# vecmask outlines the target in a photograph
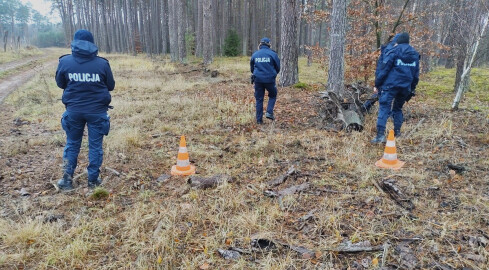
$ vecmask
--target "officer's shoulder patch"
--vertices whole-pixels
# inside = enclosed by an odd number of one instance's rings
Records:
[[[61,56],[60,55],[59,59],[63,58],[63,57],[71,55],[72,54],[66,54]]]
[[[97,57],[102,59],[108,62],[109,62],[109,60],[103,57],[97,56]]]

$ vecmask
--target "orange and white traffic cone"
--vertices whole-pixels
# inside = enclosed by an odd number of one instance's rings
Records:
[[[395,139],[393,130],[390,130],[388,136],[385,148],[384,154],[382,159],[378,160],[375,164],[377,167],[384,168],[392,169],[396,170],[401,168],[405,163],[406,162],[399,161],[397,158],[396,148],[395,143]]]
[[[171,175],[177,175],[186,176],[194,174],[196,169],[195,166],[191,165],[189,159],[189,155],[187,150],[185,136],[181,135],[180,145],[177,157],[177,165],[172,166],[171,173]]]

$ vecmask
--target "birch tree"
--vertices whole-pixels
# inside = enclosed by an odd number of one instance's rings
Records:
[[[462,96],[467,90],[469,86],[470,75],[473,65],[476,53],[477,53],[482,37],[483,37],[487,27],[489,19],[489,11],[486,9],[481,15],[476,17],[474,28],[468,28],[473,30],[472,32],[469,29],[470,35],[466,41],[468,45],[463,53],[464,53],[465,57],[463,57],[463,65],[461,65],[460,79],[458,85],[456,83],[456,94],[452,104],[452,109],[457,110],[461,101]]]

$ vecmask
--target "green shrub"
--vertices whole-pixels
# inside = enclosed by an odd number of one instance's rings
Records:
[[[292,86],[295,88],[303,89],[306,89],[310,87],[307,83],[299,82],[295,84]]]
[[[97,200],[101,199],[106,198],[109,196],[109,192],[105,189],[101,187],[96,187],[93,192],[91,196],[91,198]]]
[[[229,30],[227,35],[224,41],[224,55],[227,56],[236,56],[240,55],[240,41],[239,37],[237,33],[234,29],[230,29],[232,30]]]

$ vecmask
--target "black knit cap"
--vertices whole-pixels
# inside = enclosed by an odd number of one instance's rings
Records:
[[[409,34],[406,32],[404,32],[400,34],[399,35],[397,38],[396,42],[399,44],[405,43],[409,44],[410,40]]]
[[[92,34],[92,33],[87,30],[83,29],[79,29],[81,30],[76,31],[74,35],[74,40],[83,40],[88,41],[92,43],[94,43],[94,38]]]

